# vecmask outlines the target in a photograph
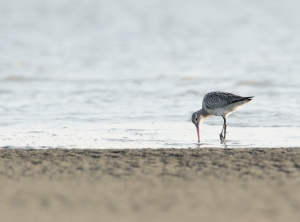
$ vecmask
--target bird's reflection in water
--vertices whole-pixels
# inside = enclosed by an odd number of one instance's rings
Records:
[[[196,148],[217,148],[232,149],[234,145],[233,145],[234,143],[234,141],[232,145],[232,141],[230,141],[222,140],[220,143],[220,145],[216,144],[204,143],[196,143]],[[235,145],[238,147],[240,144]]]
[[[210,148],[215,147],[213,144],[205,143],[196,143],[198,149],[199,148]]]
[[[222,144],[224,149],[227,149],[228,147],[227,143],[226,145],[226,140],[221,140],[220,144]]]

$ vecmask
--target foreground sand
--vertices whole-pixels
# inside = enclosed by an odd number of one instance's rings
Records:
[[[62,149],[40,150],[26,150],[4,149],[0,150],[0,209],[1,221],[150,221],[279,221],[300,221],[300,149],[185,149],[178,150],[174,149],[112,150],[70,150]]]

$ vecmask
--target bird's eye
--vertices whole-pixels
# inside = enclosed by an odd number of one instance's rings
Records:
[[[195,121],[197,121],[197,117],[195,117]]]

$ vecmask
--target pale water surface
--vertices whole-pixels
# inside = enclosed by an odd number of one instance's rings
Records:
[[[151,1],[91,0],[82,1],[60,0],[38,0],[10,1],[0,0],[0,147],[11,148],[158,148],[198,148],[195,128],[190,121],[191,114],[201,108],[202,97],[208,92],[218,90],[231,92],[246,96],[255,96],[252,102],[246,105],[228,118],[227,148],[243,147],[299,147],[298,140],[300,133],[300,2],[295,0],[279,1],[248,1],[244,0],[204,1],[155,0]],[[225,147],[218,139],[222,126],[222,117],[213,117],[206,120],[201,127],[201,147]]]

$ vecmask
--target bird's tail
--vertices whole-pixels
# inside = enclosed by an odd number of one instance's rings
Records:
[[[254,96],[249,96],[251,97],[244,97],[238,100],[234,101],[234,103],[238,103],[243,104],[250,102]]]
[[[250,102],[254,96],[249,96],[251,97],[244,97],[243,100],[248,100]]]

